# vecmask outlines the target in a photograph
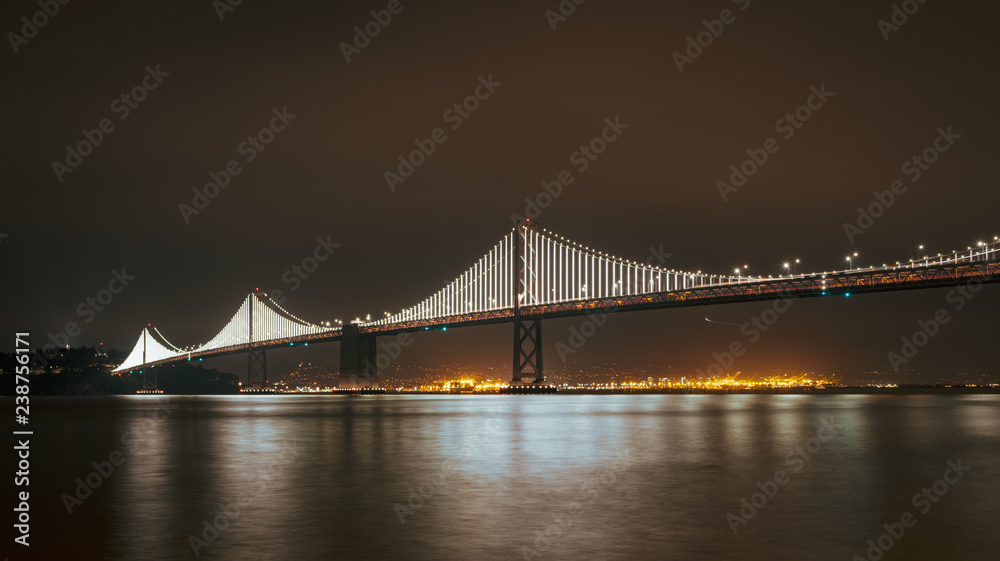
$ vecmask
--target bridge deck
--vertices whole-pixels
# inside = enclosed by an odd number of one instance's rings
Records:
[[[851,271],[750,280],[742,283],[710,285],[682,290],[646,293],[637,295],[577,300],[521,307],[520,316],[535,319],[544,319],[576,316],[600,312],[606,313],[771,300],[782,298],[809,298],[846,294],[860,294],[902,290],[950,287],[973,283],[1000,283],[1000,261],[967,261],[965,262]],[[512,322],[514,317],[513,308],[501,309],[380,325],[360,325],[360,334],[389,335],[398,333]],[[338,332],[333,334],[315,334],[283,338],[253,344],[254,349],[271,349],[311,343],[338,341],[343,336]],[[161,365],[190,360],[247,352],[251,345],[241,344],[148,363],[144,367]]]

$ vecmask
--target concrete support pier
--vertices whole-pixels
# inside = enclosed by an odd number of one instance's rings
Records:
[[[376,364],[376,339],[375,335],[361,334],[358,325],[354,324],[343,325],[343,336],[341,340],[340,365],[338,388],[345,389],[378,388],[378,370]]]

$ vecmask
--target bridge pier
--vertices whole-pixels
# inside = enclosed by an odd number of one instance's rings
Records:
[[[155,367],[147,367],[142,370],[143,378],[143,391],[153,392],[158,391],[157,368]]]
[[[527,383],[521,377],[535,376],[534,383],[539,384],[544,382],[542,351],[542,337],[541,320],[523,320],[519,314],[515,317],[514,326],[514,355],[512,383],[514,385]]]
[[[361,334],[358,324],[349,324],[342,327],[342,332],[340,356],[340,369],[338,383],[338,388],[343,389],[377,388],[379,384],[378,377],[378,369],[376,365],[376,336],[369,334]]]
[[[248,353],[248,387],[265,387],[269,382],[267,373],[266,352],[263,348],[258,349],[251,347]]]

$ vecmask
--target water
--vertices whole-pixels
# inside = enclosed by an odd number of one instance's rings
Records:
[[[182,397],[137,396],[96,398],[32,398],[31,557],[19,545],[10,550],[12,558],[167,560],[198,559],[492,560],[783,559],[851,560],[908,511],[915,520],[882,559],[994,559],[1000,543],[995,527],[1000,508],[1000,395],[924,393],[884,395],[698,395],[384,396],[357,398],[324,396]],[[911,498],[943,477],[950,460],[970,467],[924,514]],[[68,514],[63,502],[88,475],[99,485]],[[93,472],[117,450],[124,461],[105,478]],[[748,518],[740,517],[741,497],[761,507]],[[776,470],[786,471],[783,486],[773,482]],[[830,419],[836,432],[817,431]],[[799,445],[807,456],[787,457]]]

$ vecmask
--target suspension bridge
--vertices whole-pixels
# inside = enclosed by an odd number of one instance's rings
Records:
[[[130,354],[113,372],[145,372],[160,365],[239,353],[248,353],[248,385],[267,385],[266,350],[340,340],[340,388],[377,388],[376,337],[401,333],[499,323],[513,323],[512,385],[544,384],[542,320],[587,314],[805,297],[819,297],[959,285],[974,282],[1000,282],[1000,239],[980,243],[964,252],[924,257],[904,263],[817,273],[759,277],[741,275],[739,268],[732,274],[712,274],[674,270],[614,257],[526,222],[517,225],[474,264],[443,288],[415,305],[383,318],[334,325],[312,323],[293,315],[259,289],[247,295],[228,323],[207,343],[185,347],[174,346],[151,324],[142,330]],[[154,386],[147,374],[145,386]]]

